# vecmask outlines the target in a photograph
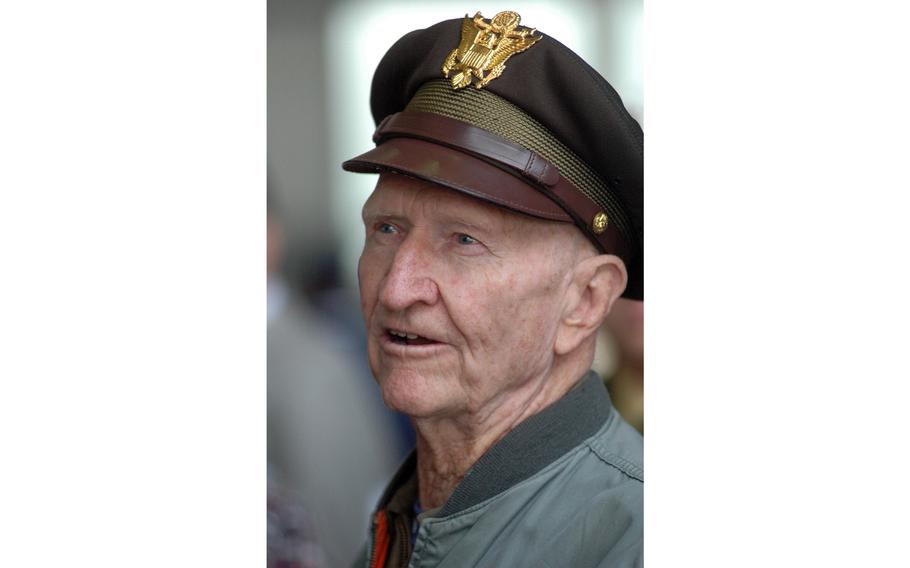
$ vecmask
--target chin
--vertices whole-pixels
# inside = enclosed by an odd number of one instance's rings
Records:
[[[383,399],[386,405],[393,410],[397,411],[414,418],[422,418],[440,414],[451,406],[451,396],[445,387],[449,386],[444,378],[425,375],[411,369],[398,369],[390,371],[377,373]]]

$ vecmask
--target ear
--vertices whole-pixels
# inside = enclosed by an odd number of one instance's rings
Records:
[[[570,353],[596,332],[608,314],[614,302],[621,294],[626,287],[628,276],[625,265],[621,259],[614,255],[596,255],[579,262],[575,267],[567,296],[567,300],[554,345],[554,350],[558,356]]]

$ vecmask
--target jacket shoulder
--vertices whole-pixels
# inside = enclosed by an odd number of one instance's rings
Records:
[[[605,464],[618,470],[627,476],[643,483],[644,472],[643,461],[643,440],[641,435],[627,423],[614,411],[612,416],[598,433],[587,441],[587,445],[594,454]]]

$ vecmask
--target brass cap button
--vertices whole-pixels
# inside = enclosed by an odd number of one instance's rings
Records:
[[[592,228],[595,234],[599,234],[603,233],[606,229],[608,224],[608,219],[607,215],[603,212],[598,212],[594,217],[592,223]]]

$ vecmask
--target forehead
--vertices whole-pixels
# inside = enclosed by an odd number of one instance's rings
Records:
[[[446,188],[421,180],[397,174],[382,174],[375,189],[363,207],[364,217],[380,215],[418,216],[476,222],[482,224],[491,229],[534,225],[536,220]]]

